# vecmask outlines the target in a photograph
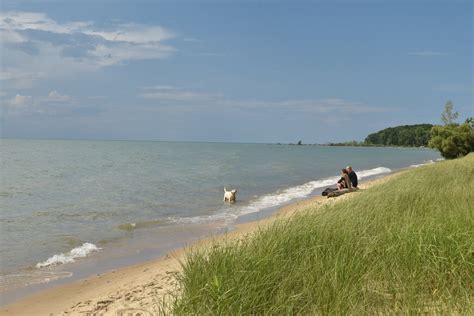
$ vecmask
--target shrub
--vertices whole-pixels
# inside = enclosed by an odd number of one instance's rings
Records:
[[[461,125],[453,124],[442,126],[434,126],[431,131],[431,138],[429,144],[430,147],[438,149],[443,157],[447,159],[452,159],[464,156],[473,151],[474,151],[474,132],[469,125],[470,124],[465,123]]]

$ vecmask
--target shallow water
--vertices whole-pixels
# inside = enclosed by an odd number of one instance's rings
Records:
[[[241,216],[258,212],[308,196],[317,190],[334,183],[342,167],[350,163],[361,178],[382,174],[399,168],[418,165],[441,158],[437,152],[427,149],[332,147],[249,144],[111,141],[50,140],[24,140],[2,139],[1,143],[0,234],[0,253],[1,261],[0,286],[3,290],[19,283],[34,283],[70,275],[66,266],[87,264],[86,258],[101,257],[117,248],[137,249],[143,244],[150,243],[157,249],[171,247],[165,240],[186,240],[192,237],[183,233],[186,226],[215,224],[225,228]],[[222,202],[224,187],[237,189],[238,204],[229,205]],[[53,266],[62,266],[54,271]]]

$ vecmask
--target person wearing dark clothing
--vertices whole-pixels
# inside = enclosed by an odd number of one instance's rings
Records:
[[[351,182],[348,176],[348,172],[346,169],[342,169],[341,173],[341,177],[337,183],[337,186],[338,190],[347,189],[351,189]]]
[[[346,169],[348,173],[348,176],[352,184],[352,187],[357,188],[358,184],[358,180],[357,175],[353,170],[351,166],[347,166]]]

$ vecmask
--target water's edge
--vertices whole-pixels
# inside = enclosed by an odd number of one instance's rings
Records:
[[[250,223],[273,216],[279,209],[298,202],[310,199],[321,194],[324,187],[320,186],[308,194],[302,197],[296,197],[276,206],[264,208],[258,211],[239,215],[232,223],[227,223],[223,226],[217,225],[210,223],[201,223],[180,227],[184,230],[180,232],[175,231],[172,233],[182,233],[182,239],[166,242],[158,247],[143,247],[134,254],[130,253],[123,254],[117,249],[107,249],[85,260],[62,266],[54,272],[60,276],[43,283],[38,283],[12,289],[8,289],[1,294],[1,300],[0,305],[3,306],[13,303],[26,297],[46,290],[77,282],[81,280],[99,275],[107,272],[150,261],[158,260],[169,252],[183,248],[191,245],[198,240],[204,239],[223,234],[230,231],[234,230],[237,224]],[[366,183],[407,169],[421,166],[422,164],[407,167],[367,176],[359,183]],[[140,244],[140,239],[135,241]],[[179,230],[179,226],[174,228]]]

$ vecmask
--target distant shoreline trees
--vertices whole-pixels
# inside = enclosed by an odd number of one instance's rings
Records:
[[[363,143],[370,145],[395,146],[416,147],[427,146],[430,139],[430,133],[433,126],[432,124],[417,124],[413,125],[406,125],[387,128],[377,132],[368,135]]]
[[[423,124],[407,125],[386,128],[375,133],[369,134],[364,141],[355,141],[357,140],[343,142],[319,144],[312,145],[331,146],[374,147],[429,147],[438,149],[443,157],[447,159],[451,159],[460,157],[474,151],[474,119],[471,117],[467,118],[463,124],[458,124],[456,121],[459,115],[454,109],[453,102],[447,101],[441,116],[441,120],[444,125]],[[296,145],[304,145],[299,141]],[[278,145],[283,145],[279,142]],[[288,145],[295,145],[291,143]]]

